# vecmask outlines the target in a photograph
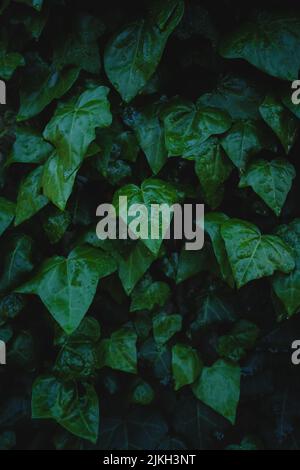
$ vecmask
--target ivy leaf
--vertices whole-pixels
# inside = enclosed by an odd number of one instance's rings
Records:
[[[59,341],[63,341],[63,345],[56,360],[54,368],[55,373],[61,377],[64,381],[73,380],[86,380],[95,376],[96,370],[99,364],[97,352],[96,343],[100,336],[100,327],[97,321],[93,318],[86,317],[83,320],[77,330],[71,335],[66,337],[64,341],[61,337]],[[94,331],[92,335],[90,331],[91,327]]]
[[[246,320],[241,320],[235,324],[232,330],[229,334],[219,337],[217,347],[217,351],[220,356],[221,357],[229,359],[235,362],[237,362],[243,358],[247,351],[249,349],[253,348],[255,344],[259,334],[259,329],[255,324],[250,322]]]
[[[17,126],[15,134],[16,134],[16,139],[13,145],[7,161],[5,166],[8,166],[14,163],[28,163],[37,164],[44,163],[51,153],[53,149],[51,145],[42,138],[38,131],[32,128],[25,126]]]
[[[197,313],[197,317],[191,325],[192,330],[196,330],[197,331],[209,326],[226,324],[227,323],[232,323],[236,320],[236,316],[231,305],[226,302],[221,298],[213,294],[210,294],[205,297],[201,303],[200,309]]]
[[[65,171],[63,163],[57,152],[53,152],[44,166],[42,177],[42,181],[43,191],[44,195],[56,206],[61,210],[65,210],[66,205],[72,191],[77,173],[75,170],[70,176],[65,176]]]
[[[73,434],[94,443],[97,442],[99,422],[99,406],[97,394],[93,386],[87,383],[83,384],[85,394],[79,395],[78,385],[74,382],[63,382],[50,375],[39,376],[33,385],[32,394],[32,417],[35,419],[53,419],[59,424]]]
[[[231,163],[228,159],[218,139],[212,137],[203,143],[199,148],[197,156],[195,158],[195,170],[202,188],[205,202],[213,209],[219,206],[223,198],[224,190],[223,184],[229,177],[233,168]]]
[[[29,236],[23,235],[16,235],[10,240],[5,248],[5,256],[3,266],[3,272],[0,281],[0,292],[2,292],[13,288],[24,280],[24,276],[32,271],[34,267],[32,259],[33,259],[33,241]]]
[[[168,341],[173,335],[181,330],[182,326],[182,316],[174,314],[172,315],[160,314],[153,317],[153,335],[155,340],[158,345],[163,345],[168,342]]]
[[[153,178],[145,179],[140,188],[133,184],[127,185],[121,188],[114,194],[113,203],[122,220],[124,220],[119,207],[119,199],[122,195],[127,197],[127,203],[129,208],[132,204],[144,204],[147,210],[147,214],[141,214],[141,220],[144,225],[148,227],[148,238],[141,238],[141,240],[152,253],[157,256],[163,240],[162,233],[163,228],[162,217],[159,217],[158,224],[154,219],[151,212],[152,208],[151,207],[152,204],[166,204],[170,207],[174,204],[183,200],[184,194],[177,186],[162,180]],[[151,231],[151,222],[155,225],[155,229],[159,231],[158,238],[150,237]],[[140,238],[139,228],[131,230],[137,238]],[[135,217],[128,217],[128,223],[129,225]]]
[[[172,368],[176,391],[186,385],[191,384],[197,379],[202,369],[203,365],[201,360],[198,355],[197,351],[191,347],[187,345],[181,344],[175,344],[172,349]]]
[[[112,117],[107,96],[109,92],[109,88],[100,86],[83,92],[78,98],[72,100],[66,104],[62,104],[58,106],[53,117],[44,130],[44,138],[52,143],[56,148],[59,156],[63,163],[65,170],[64,176],[69,177],[80,165],[91,143],[95,138],[95,131],[96,127],[106,127],[110,125],[112,121]]]
[[[262,117],[275,133],[284,147],[286,154],[288,154],[293,146],[296,140],[298,133],[299,127],[298,120],[294,116],[282,103],[276,96],[270,94],[266,96],[259,109]]]
[[[142,360],[146,362],[146,364],[152,368],[154,376],[159,380],[162,385],[167,385],[171,383],[172,376],[171,374],[172,356],[170,348],[165,344],[157,344],[151,337],[140,347],[140,356]]]
[[[51,208],[49,212],[43,217],[43,228],[50,242],[50,243],[54,244],[60,241],[63,236],[71,223],[72,218],[70,213],[66,211],[61,211],[55,208]]]
[[[156,449],[159,444],[165,436],[168,430],[167,424],[160,414],[156,410],[142,407],[138,407],[130,410],[124,417],[114,413],[108,417],[104,417],[100,424],[99,448],[102,450],[130,450],[135,451],[149,449]]]
[[[124,327],[119,330],[113,332],[110,338],[102,341],[101,342],[99,347],[100,361],[103,366],[111,367],[112,369],[121,370],[121,371],[136,374],[137,372],[137,349],[136,351],[137,334],[130,328]]]
[[[193,387],[193,392],[197,398],[229,420],[233,424],[235,423],[237,406],[239,401],[240,391],[240,367],[233,363],[220,359],[214,363],[211,367],[204,367],[199,378]]]
[[[300,66],[300,32],[300,20],[297,15],[290,13],[283,13],[279,14],[270,12],[260,11],[255,17],[240,26],[238,29],[222,40],[220,50],[221,55],[226,58],[242,58],[246,60],[256,67],[272,76],[286,80],[292,80],[297,79]]]
[[[130,295],[132,291],[138,282],[143,276],[155,259],[156,258],[151,251],[148,250],[144,244],[140,240],[130,252],[128,257],[121,257],[119,261],[119,266],[118,273],[123,286],[126,293]]]
[[[228,112],[233,120],[248,119],[260,119],[259,106],[263,100],[264,96],[257,83],[247,78],[233,75],[225,75],[220,78],[215,89],[211,92],[201,95],[198,100],[198,103],[205,106],[218,108]]]
[[[17,121],[23,121],[31,118],[37,115],[54,100],[58,99],[64,95],[72,86],[76,81],[79,75],[79,69],[74,67],[69,68],[59,71],[55,68],[51,67],[40,59],[36,57],[36,60],[31,60],[25,70],[22,86],[20,92],[20,106],[17,117]]]
[[[2,197],[0,197],[0,237],[10,225],[12,222],[15,216],[15,204],[12,202]]]
[[[274,212],[278,217],[280,214],[292,185],[292,181],[296,176],[295,168],[287,161],[282,159],[278,159],[270,161],[259,159],[251,164],[242,176],[238,187],[243,188],[250,186],[264,201]]]
[[[96,17],[88,15],[81,15],[76,18],[72,29],[73,33],[63,38],[60,38],[54,53],[54,63],[58,69],[68,65],[73,65],[85,70],[85,71],[96,74],[99,73],[101,68],[100,55],[97,40],[103,34],[105,27],[101,20]]]
[[[272,281],[273,288],[277,296],[283,304],[288,315],[288,317],[299,311],[300,305],[300,219],[295,219],[288,225],[280,226],[275,233],[282,238],[293,250],[295,254],[296,264],[295,269],[289,274],[276,273]]]
[[[99,279],[108,275],[116,270],[116,265],[113,259],[109,255],[94,248],[82,246],[74,249],[67,258],[56,256],[45,261],[38,272],[33,279],[18,289],[18,292],[26,294],[34,294],[38,295],[51,314],[67,334],[73,333],[79,325],[85,315],[91,304],[95,295]]]
[[[48,198],[41,194],[42,182],[43,166],[38,167],[25,177],[20,186],[17,201],[16,209],[15,226],[17,226],[29,219],[49,203]]]
[[[157,306],[163,306],[167,301],[171,295],[171,291],[169,286],[165,283],[160,281],[154,283],[151,278],[146,278],[140,282],[140,284],[133,290],[131,297],[132,301],[131,302],[130,311],[132,312],[146,309],[151,311]]]
[[[235,122],[232,127],[225,136],[221,139],[221,143],[226,153],[236,167],[241,170],[244,170],[250,157],[255,155],[264,149],[273,150],[277,149],[269,133],[267,128],[264,127],[260,121],[250,120],[241,120]]]
[[[160,172],[167,160],[167,150],[165,144],[165,136],[163,127],[159,117],[160,106],[156,104],[146,108],[141,112],[134,112],[131,121],[131,125],[136,134],[139,145],[145,154],[150,167],[154,175]]]
[[[208,270],[208,265],[211,261],[210,257],[208,253],[204,248],[198,251],[190,251],[183,248],[182,249],[179,256],[178,261],[176,276],[176,284],[179,284],[201,272]]]
[[[19,67],[25,65],[25,61],[22,55],[16,52],[8,52],[3,42],[0,42],[0,77],[5,80],[9,80],[12,76],[15,70]]]
[[[221,227],[223,223],[229,219],[225,214],[216,212],[214,213],[210,213],[205,216],[205,230],[209,235],[211,239],[213,246],[213,250],[219,265],[222,278],[226,282],[232,287],[234,286],[234,281],[231,267],[228,258],[226,250],[224,241],[221,235]]]
[[[159,63],[169,36],[180,21],[183,15],[184,9],[184,3],[180,0],[169,0],[161,6],[160,12],[158,11],[146,20],[141,20],[129,25],[113,38],[106,48],[104,56],[104,63],[106,74],[113,85],[121,95],[124,101],[129,102],[142,90],[155,71]]]
[[[199,146],[212,135],[217,134],[221,134],[227,131],[231,125],[231,118],[227,112],[216,108],[207,107],[187,101],[180,98],[175,98],[169,103],[165,107],[161,115],[164,123],[165,131],[165,141],[169,156],[182,156],[186,157],[198,155]]]
[[[289,246],[277,236],[271,235],[262,235],[259,229],[254,225],[248,222],[237,219],[230,219],[221,226],[221,234],[226,246],[226,249],[238,289],[252,280],[272,275],[276,271],[281,271],[285,273],[289,273],[294,269],[295,265],[293,253]]]

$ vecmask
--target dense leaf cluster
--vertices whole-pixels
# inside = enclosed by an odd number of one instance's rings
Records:
[[[171,0],[141,1],[2,0],[0,10],[0,78],[7,82],[7,106],[0,106],[0,233],[1,237],[0,308],[0,340],[7,342],[7,366],[0,367],[0,449],[221,449],[294,448],[299,446],[298,372],[290,360],[290,346],[299,328],[300,290],[299,133],[300,108],[291,102],[291,81],[297,79],[300,66],[300,9],[291,2],[269,4],[230,1]],[[205,203],[205,247],[199,252],[185,251],[184,240],[99,240],[96,235],[96,208],[100,203],[116,201],[125,194],[131,203]]]

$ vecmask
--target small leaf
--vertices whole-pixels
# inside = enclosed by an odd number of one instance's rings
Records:
[[[165,138],[163,126],[159,118],[159,114],[160,106],[155,104],[145,109],[141,112],[135,112],[131,121],[131,125],[135,132],[140,146],[145,154],[150,167],[155,176],[164,166],[167,160],[167,150],[165,144]]]
[[[17,117],[17,121],[23,121],[31,118],[37,115],[54,100],[61,97],[70,89],[77,79],[79,75],[79,69],[74,67],[66,69],[60,72],[53,68],[38,58],[29,63],[25,70],[22,87],[20,93],[20,108]]]
[[[198,155],[199,146],[212,135],[225,133],[230,128],[231,124],[231,118],[227,112],[216,108],[201,106],[179,98],[175,98],[169,103],[166,106],[162,113],[162,118],[164,122],[165,130],[165,141],[169,156],[177,156],[192,157]]]
[[[3,272],[0,281],[0,292],[2,292],[13,288],[24,280],[24,276],[32,271],[34,267],[32,259],[33,257],[33,241],[29,236],[21,235],[16,235],[10,239],[5,247],[5,256],[3,266]]]
[[[238,289],[252,280],[272,275],[276,271],[281,271],[285,273],[289,273],[294,269],[295,265],[293,253],[287,244],[277,236],[271,235],[262,235],[258,228],[254,225],[248,222],[237,219],[230,219],[221,226],[221,235],[225,242],[227,252],[231,266]]]
[[[140,282],[140,283],[134,290],[131,297],[132,299],[130,309],[131,313],[132,312],[146,309],[151,311],[157,306],[163,306],[167,301],[171,295],[171,291],[167,283],[161,282],[153,282],[151,278],[146,278]]]
[[[17,126],[16,131],[16,139],[13,145],[6,164],[7,166],[16,163],[30,163],[37,164],[44,163],[49,156],[53,150],[52,146],[44,140],[37,130],[26,126]]]
[[[193,391],[196,397],[204,403],[229,420],[234,426],[236,418],[236,412],[240,395],[240,367],[237,365],[227,361],[220,359],[210,367],[204,367],[203,371],[198,380],[193,387]]]
[[[54,318],[68,335],[76,330],[91,304],[95,295],[99,279],[108,275],[116,270],[116,265],[113,259],[105,253],[97,249],[89,247],[82,246],[74,249],[67,258],[56,256],[45,261],[36,275],[33,279],[17,290],[21,293],[34,294],[39,296]]]
[[[234,281],[231,267],[227,255],[224,241],[221,235],[221,227],[224,222],[229,219],[225,214],[216,212],[206,214],[205,219],[205,230],[209,235],[211,239],[213,245],[213,249],[217,260],[219,264],[221,275],[224,281],[226,281],[232,288],[234,285]]]
[[[72,191],[77,173],[75,170],[70,176],[65,176],[64,166],[62,160],[55,151],[49,158],[44,167],[42,178],[42,183],[44,195],[56,206],[61,210],[65,210],[66,205]]]
[[[42,181],[43,167],[39,166],[28,175],[27,175],[21,183],[19,190],[16,208],[15,226],[19,225],[30,218],[48,204],[48,198],[41,194],[42,185]]]
[[[217,138],[210,138],[202,144],[199,148],[197,156],[195,158],[195,170],[202,188],[205,201],[212,209],[214,209],[219,206],[223,198],[224,190],[223,183],[227,180],[231,173],[233,167],[220,144]]]
[[[9,80],[12,76],[15,70],[19,67],[25,65],[24,59],[22,55],[16,52],[8,52],[3,42],[0,42],[0,77],[5,80]]]
[[[0,197],[0,237],[10,225],[12,222],[15,216],[15,204],[8,200],[2,197]]]
[[[220,356],[231,360],[237,362],[242,359],[248,350],[254,347],[259,334],[259,330],[256,325],[248,321],[244,320],[240,320],[233,328],[229,334],[219,337],[217,347],[217,351]]]
[[[99,349],[102,366],[106,366],[120,371],[136,374],[137,372],[137,351],[136,349],[137,335],[132,329],[124,327],[124,328],[113,332],[110,338],[102,341]]]
[[[169,339],[175,334],[181,330],[182,326],[182,317],[179,315],[174,315],[158,314],[153,319],[153,335],[155,340],[158,345],[163,345],[168,342]]]
[[[288,225],[280,226],[275,233],[282,238],[294,251],[296,259],[296,265],[294,270],[288,274],[276,273],[272,281],[273,288],[277,296],[283,304],[288,315],[290,316],[299,311],[300,307],[300,219],[295,219]]]
[[[262,117],[266,123],[270,126],[277,136],[282,144],[287,154],[289,153],[295,142],[298,134],[299,127],[298,120],[294,116],[281,102],[276,96],[269,94],[265,98],[259,109]]]
[[[128,296],[132,291],[138,282],[140,280],[156,258],[151,251],[148,250],[144,244],[140,240],[135,246],[131,252],[130,252],[128,257],[121,257],[119,261],[119,266],[118,273],[123,286]]]
[[[62,382],[53,376],[49,375],[39,376],[33,385],[32,394],[32,417],[35,419],[53,419],[59,424],[73,434],[89,441],[96,443],[98,435],[99,417],[99,406],[97,394],[93,386],[87,383],[83,385],[85,391],[84,395],[79,395],[78,385],[74,382]]]
[[[280,159],[269,161],[261,159],[252,163],[243,175],[238,186],[244,188],[250,186],[264,201],[274,212],[278,217],[280,214],[292,185],[292,181],[296,176],[295,167],[285,160]]]
[[[266,127],[258,120],[241,120],[235,122],[232,127],[228,132],[221,140],[221,144],[228,156],[236,167],[241,170],[244,170],[247,164],[249,159],[264,149],[275,150],[276,147]]]
[[[172,368],[176,391],[186,385],[191,384],[198,378],[203,366],[202,362],[198,355],[197,351],[191,347],[187,345],[181,344],[176,344],[172,349]]]

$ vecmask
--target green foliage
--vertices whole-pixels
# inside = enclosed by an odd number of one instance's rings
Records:
[[[291,102],[291,80],[297,79],[300,66],[300,9],[290,0],[278,11],[258,2],[158,0],[100,2],[8,0],[1,3],[0,78],[7,82],[7,105],[0,105],[0,254],[0,340],[7,342],[7,366],[0,369],[0,449],[79,449],[132,450],[297,448],[300,444],[298,399],[300,388],[290,361],[289,348],[300,326],[300,296],[299,129],[300,107]],[[143,239],[137,224],[135,240],[99,240],[96,235],[98,204],[115,202],[121,220],[124,215],[117,198],[126,195],[129,203],[158,204],[205,203],[205,242],[202,251],[186,251],[184,240]]]

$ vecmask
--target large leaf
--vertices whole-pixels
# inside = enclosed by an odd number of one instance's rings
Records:
[[[248,162],[249,158],[255,155],[264,149],[275,150],[276,147],[266,127],[258,120],[239,120],[241,121],[236,121],[232,127],[224,137],[222,138],[221,143],[226,153],[236,167],[241,170],[244,170]]]
[[[231,124],[231,118],[227,112],[213,107],[206,107],[200,104],[194,104],[180,98],[175,98],[166,106],[162,113],[165,129],[165,141],[169,156],[185,156],[185,157],[198,155],[200,145],[211,136],[217,134],[222,134],[230,128]]]
[[[91,304],[95,295],[99,279],[108,275],[116,270],[116,265],[113,259],[105,253],[91,247],[82,246],[74,249],[67,258],[56,256],[45,261],[38,272],[33,279],[18,289],[18,292],[35,294],[39,296],[54,318],[68,335],[76,330]]]
[[[16,208],[15,226],[19,225],[30,218],[48,204],[48,198],[41,194],[42,185],[42,181],[43,167],[39,166],[28,175],[24,179],[21,183],[19,190]]]
[[[101,359],[100,360],[102,366],[110,367],[113,369],[135,374],[137,373],[137,352],[136,348],[137,336],[135,332],[130,328],[125,327],[112,333],[111,338],[101,341],[99,350]]]
[[[110,106],[107,97],[109,90],[108,88],[101,86],[83,92],[77,99],[73,99],[66,104],[59,105],[53,117],[44,130],[44,137],[55,146],[65,169],[65,177],[70,177],[73,172],[79,167],[87,151],[90,144],[95,138],[95,129],[98,127],[106,127],[110,125],[112,121],[112,116],[110,112]]]
[[[244,188],[250,186],[264,201],[274,212],[278,216],[279,216],[286,200],[288,194],[291,188],[293,179],[296,177],[295,167],[287,161],[282,159],[278,159],[270,161],[259,159],[251,164],[241,178],[239,185],[240,188]]]
[[[84,384],[84,394],[80,395],[78,387],[75,382],[63,382],[50,375],[39,376],[33,385],[32,396],[32,417],[40,419],[53,419],[71,433],[95,443],[98,437],[99,419],[99,406],[97,394],[93,386],[88,383]]]
[[[289,13],[275,13],[260,11],[255,17],[240,26],[237,30],[232,32],[228,37],[223,39],[221,43],[220,51],[224,58],[243,58],[263,71],[275,77],[287,80],[292,80],[297,79],[300,66],[300,19],[297,14]]]
[[[261,278],[265,276],[270,276],[276,271],[287,273],[291,272],[295,268],[295,263],[292,250],[289,247],[282,239],[277,236],[271,235],[262,235],[259,229],[254,225],[248,222],[237,219],[230,219],[221,226],[221,235],[225,242],[227,252],[236,283],[239,288],[252,280]]]
[[[272,281],[273,288],[276,294],[283,304],[288,315],[290,316],[299,311],[300,307],[300,219],[296,219],[288,225],[285,225],[278,228],[277,233],[294,251],[296,259],[296,264],[295,268],[291,273],[287,274],[276,273]]]
[[[259,108],[261,115],[265,121],[272,129],[278,137],[284,148],[286,153],[289,153],[295,142],[298,134],[299,126],[298,121],[295,117],[282,103],[276,96],[269,94],[265,98]]]
[[[193,391],[197,398],[209,406],[229,420],[233,424],[235,423],[236,413],[240,395],[240,367],[230,362],[220,359],[210,367],[205,367],[197,382],[193,385]]]
[[[104,64],[106,73],[110,81],[121,95],[125,102],[129,102],[140,92],[154,73],[163,53],[168,38],[181,19],[184,11],[184,4],[182,0],[167,0],[162,3],[157,3],[158,9],[146,20],[138,21],[129,25],[114,37],[105,50],[104,59]]]
[[[10,225],[13,220],[15,216],[15,204],[12,202],[2,197],[0,197],[0,237]]]
[[[59,98],[65,94],[70,89],[77,79],[79,74],[79,69],[74,67],[65,69],[60,72],[53,67],[50,67],[40,59],[38,59],[26,67],[25,71],[25,75],[20,93],[20,107],[17,118],[18,121],[23,121],[32,117],[38,114],[54,100]]]

